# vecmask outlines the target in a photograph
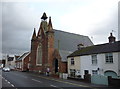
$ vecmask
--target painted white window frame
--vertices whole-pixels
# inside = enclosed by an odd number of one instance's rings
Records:
[[[105,56],[105,63],[110,64],[114,63],[113,62],[113,53],[106,53]]]
[[[98,63],[97,58],[97,54],[92,54],[91,57],[92,65],[97,65],[97,61]]]
[[[98,74],[98,70],[92,70],[92,73],[93,75]]]

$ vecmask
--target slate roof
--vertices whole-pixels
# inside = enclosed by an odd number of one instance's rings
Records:
[[[69,55],[76,50],[77,50],[77,45],[80,44],[84,44],[85,47],[88,46],[94,45],[93,44],[89,38],[88,36],[85,36],[72,33],[62,31],[58,30],[55,30],[54,28],[55,34],[54,32],[55,38],[54,36],[55,42],[54,40],[54,45],[56,49],[59,49],[59,51],[60,55],[62,59],[61,58],[62,62],[67,62],[67,56]],[[58,47],[58,42],[59,44],[59,48]],[[59,43],[58,41],[59,39]]]
[[[59,41],[59,48],[60,50],[71,51],[73,52],[74,51],[77,49],[77,45],[82,43],[83,44],[85,45],[83,46],[89,46],[93,45],[92,41],[90,40],[88,36],[85,36],[72,33],[62,31],[53,29],[55,30],[54,36],[55,34],[55,38],[53,39],[55,39],[54,44],[55,48],[58,48],[58,39]]]
[[[77,50],[68,56],[69,57],[81,56],[85,55],[98,54],[104,53],[115,52],[120,52],[120,41],[117,41],[113,43],[108,43],[96,45],[91,46],[83,48],[79,50]]]
[[[60,60],[63,62],[67,62],[67,56],[71,54],[72,52],[71,51],[59,50],[60,55],[62,59]]]
[[[16,61],[22,60],[30,53],[28,52],[25,53],[16,59]]]

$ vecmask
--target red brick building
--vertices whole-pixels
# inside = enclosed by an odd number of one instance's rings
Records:
[[[21,56],[16,59],[15,63],[16,67],[15,65],[16,70],[23,71],[27,71],[29,68],[29,60],[30,54],[31,53],[27,52],[21,55]]]
[[[77,49],[77,45],[80,44],[84,44],[84,46],[88,46],[93,45],[93,44],[90,39],[86,36],[84,36],[76,34],[66,32],[53,29],[51,18],[52,17],[49,17],[49,21],[47,23],[47,17],[46,13],[43,13],[43,16],[41,17],[41,21],[39,29],[37,35],[34,27],[34,30],[31,41],[31,53],[29,61],[29,70],[32,71],[38,72],[45,73],[48,68],[50,69],[50,74],[55,74],[59,72],[67,72],[67,57],[69,54]]]

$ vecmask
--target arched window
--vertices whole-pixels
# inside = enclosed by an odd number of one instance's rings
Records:
[[[38,65],[42,65],[42,44],[39,44],[37,50],[37,57],[36,64]]]

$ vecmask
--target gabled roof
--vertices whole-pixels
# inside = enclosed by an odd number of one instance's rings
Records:
[[[16,60],[21,56],[16,56],[15,54],[15,58]]]
[[[116,52],[120,52],[120,41],[117,41],[113,43],[99,44],[101,45],[95,45],[83,48],[79,50],[77,50],[68,56],[69,57],[81,56],[85,55],[98,54],[105,53]]]
[[[72,52],[76,50],[77,49],[77,45],[80,44],[84,44],[85,48],[86,46],[90,46],[93,45],[92,41],[90,40],[88,36],[85,36],[72,33],[62,31],[58,30],[53,30],[55,31],[54,36],[55,34],[55,38],[53,39],[55,39],[54,44],[55,48],[57,48],[58,50],[58,46],[59,44],[59,50],[72,51]]]
[[[21,60],[22,60],[30,53],[28,52],[25,53],[19,57],[18,57],[16,61]]]
[[[80,44],[84,44],[85,48],[86,46],[90,46],[93,45],[92,41],[90,40],[88,36],[85,36],[72,33],[62,31],[58,30],[55,30],[54,28],[55,33],[53,34],[55,35],[54,39],[55,39],[54,43],[54,47],[57,49],[59,49],[59,52],[62,59],[60,60],[63,62],[67,62],[67,56],[69,55],[76,50],[77,50],[77,45]]]

